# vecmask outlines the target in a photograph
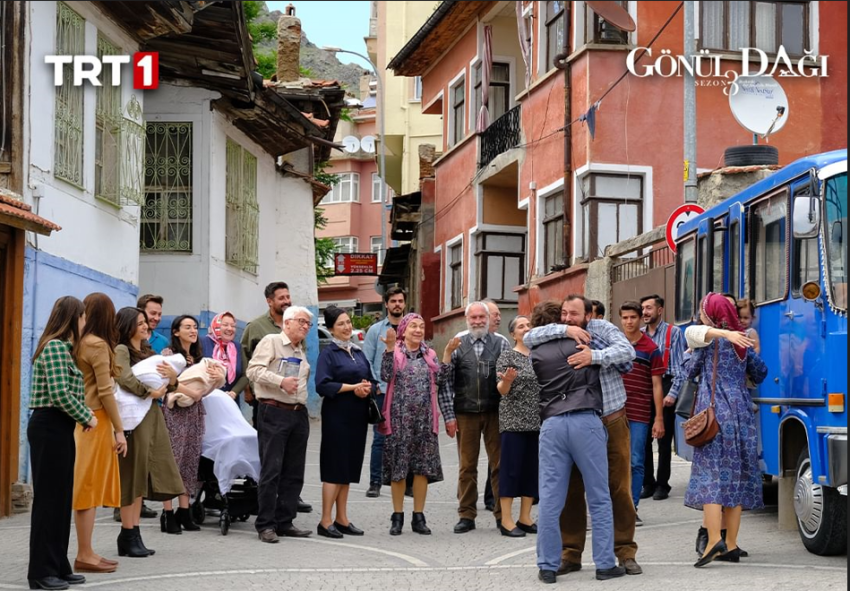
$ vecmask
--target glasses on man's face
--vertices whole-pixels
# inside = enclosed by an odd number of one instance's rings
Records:
[[[312,322],[308,320],[301,318],[295,318],[294,320],[298,322],[301,326],[308,328],[312,328]]]

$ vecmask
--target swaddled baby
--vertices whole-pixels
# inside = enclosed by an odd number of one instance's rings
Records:
[[[201,361],[184,370],[178,377],[178,390],[167,395],[166,405],[170,409],[176,405],[182,407],[188,407],[194,404],[199,399],[225,384],[226,374],[226,367],[220,361],[205,357]]]
[[[151,390],[156,390],[168,383],[168,378],[161,376],[157,369],[160,364],[164,362],[169,364],[179,375],[186,366],[186,359],[180,354],[167,355],[154,355],[138,362],[132,366],[132,372],[137,379]],[[148,396],[142,398],[130,392],[124,391],[116,382],[114,389],[119,411],[125,431],[133,431],[143,419],[150,408],[152,399]]]

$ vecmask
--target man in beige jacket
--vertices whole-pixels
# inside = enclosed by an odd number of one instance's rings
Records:
[[[304,340],[312,325],[312,313],[304,307],[291,306],[284,312],[282,333],[264,336],[257,346],[247,368],[247,374],[254,388],[254,395],[259,402],[258,440],[261,468],[258,492],[258,514],[255,525],[261,542],[278,543],[278,536],[307,537],[311,532],[296,528],[293,524],[304,479],[307,444],[309,433],[309,419],[306,407],[308,393],[307,384],[310,369],[304,348]],[[287,365],[297,374],[286,378],[284,369]]]

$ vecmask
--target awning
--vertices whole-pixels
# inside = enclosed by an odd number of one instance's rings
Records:
[[[393,205],[391,215],[391,239],[401,241],[408,241],[412,240],[416,229],[421,220],[421,192],[417,191],[409,194],[396,196],[393,200]]]
[[[383,285],[388,285],[398,283],[403,283],[408,277],[408,266],[410,250],[411,250],[410,244],[405,244],[400,246],[390,248],[387,250],[383,265],[377,283]]]
[[[62,228],[54,223],[31,212],[31,206],[21,201],[17,194],[6,189],[0,189],[0,224],[4,224],[24,230],[31,231],[43,235],[49,235],[53,231],[58,231]]]

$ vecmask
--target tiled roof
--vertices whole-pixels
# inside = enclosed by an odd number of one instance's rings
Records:
[[[0,219],[4,216],[9,216],[27,222],[26,226],[19,226],[46,235],[53,231],[58,231],[62,228],[54,223],[31,212],[31,206],[17,199],[10,193],[0,188]]]

